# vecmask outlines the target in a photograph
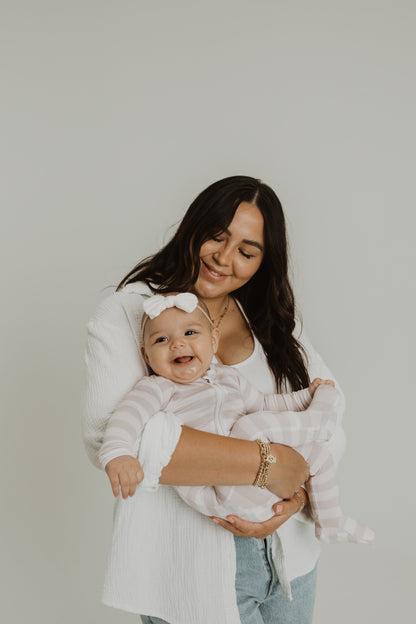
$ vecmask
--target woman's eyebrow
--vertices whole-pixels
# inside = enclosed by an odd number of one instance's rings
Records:
[[[242,243],[253,246],[257,248],[261,251],[263,252],[264,250],[264,248],[259,242],[246,239],[243,239]],[[233,235],[232,234],[228,228],[225,228],[224,232],[229,236]]]
[[[244,239],[242,242],[248,245],[249,245],[253,246],[257,248],[261,251],[262,251],[264,250],[263,246],[259,243],[255,241],[252,241]]]

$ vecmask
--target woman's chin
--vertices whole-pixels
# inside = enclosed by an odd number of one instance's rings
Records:
[[[224,282],[214,283],[200,276],[195,284],[194,288],[197,295],[203,299],[213,299],[227,295],[230,292],[227,286]]]

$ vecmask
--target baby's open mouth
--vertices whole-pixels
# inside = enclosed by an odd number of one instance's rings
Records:
[[[191,362],[194,358],[194,356],[190,356],[190,355],[188,356],[184,356],[178,357],[174,359],[174,362],[179,364],[183,364]]]

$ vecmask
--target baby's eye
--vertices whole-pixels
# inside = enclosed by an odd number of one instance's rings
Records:
[[[188,330],[185,332],[185,336],[188,336],[197,334],[197,331],[193,330]]]
[[[157,343],[161,343],[167,341],[167,338],[163,336],[161,336],[157,338],[156,337],[155,344]]]

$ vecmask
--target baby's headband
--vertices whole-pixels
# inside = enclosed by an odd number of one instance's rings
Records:
[[[148,318],[153,319],[160,315],[165,310],[174,307],[191,314],[197,307],[212,325],[212,320],[207,313],[199,303],[197,297],[192,293],[187,292],[174,295],[165,296],[161,295],[154,295],[146,299],[143,305],[145,315],[142,321],[142,336],[143,338],[145,324]]]

